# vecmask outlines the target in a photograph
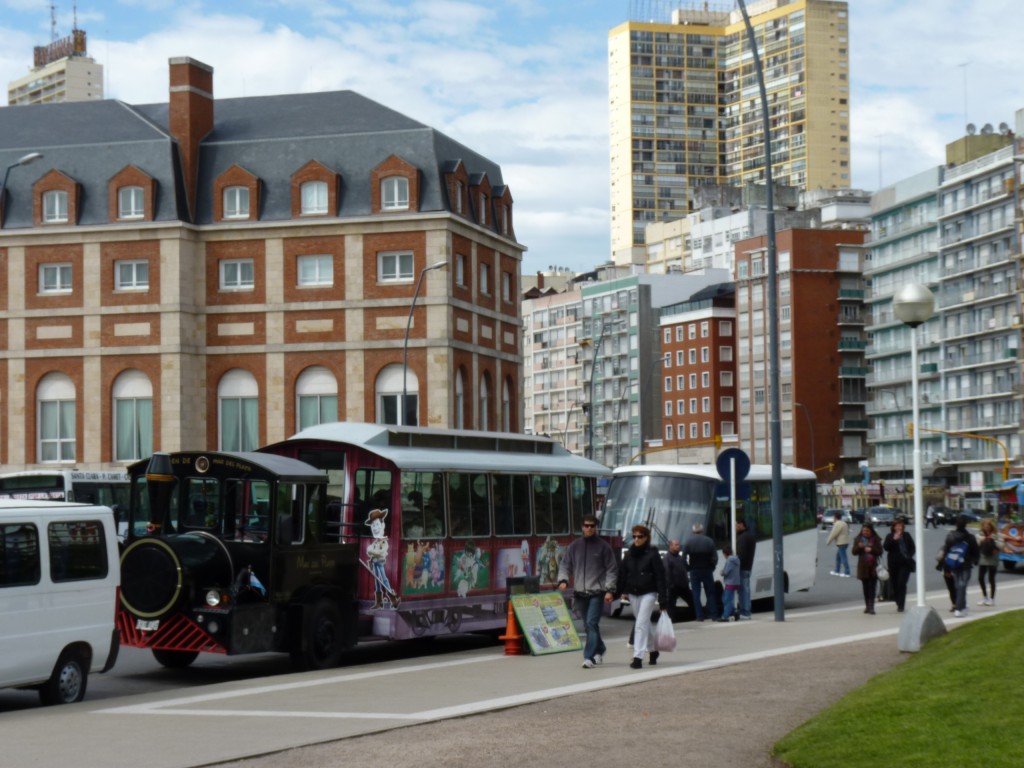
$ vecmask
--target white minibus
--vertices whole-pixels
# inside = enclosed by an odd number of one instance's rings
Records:
[[[119,646],[115,618],[120,578],[116,524],[110,507],[71,503],[0,499],[0,688],[36,688],[44,705],[82,701],[90,672],[107,672],[115,662]]]

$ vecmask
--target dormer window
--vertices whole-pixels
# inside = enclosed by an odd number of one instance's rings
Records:
[[[478,196],[478,209],[479,223],[485,227],[487,224],[487,196],[482,191]]]
[[[43,197],[44,219],[44,223],[66,223],[68,220],[68,195],[66,191],[52,190],[44,193]]]
[[[383,210],[408,210],[409,206],[409,183],[407,178],[403,177],[389,177],[381,180],[381,198]]]
[[[301,184],[301,214],[308,215],[326,214],[328,211],[328,184],[323,181],[311,181]]]
[[[142,187],[138,186],[121,187],[118,191],[118,219],[140,219],[144,217],[144,191]]]
[[[247,187],[237,186],[233,186],[224,188],[223,197],[224,219],[245,219],[249,218],[249,191]]]
[[[462,181],[457,181],[455,185],[455,198],[454,202],[455,206],[455,212],[459,214],[463,214],[464,185]]]

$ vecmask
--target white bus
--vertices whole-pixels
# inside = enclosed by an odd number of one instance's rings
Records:
[[[123,537],[124,531],[120,521],[126,515],[128,507],[129,479],[127,472],[119,470],[48,469],[19,471],[0,474],[0,499],[73,502],[106,506],[112,509],[118,522],[118,532]]]
[[[664,552],[673,538],[685,542],[695,523],[701,523],[719,548],[732,541],[731,508],[728,485],[722,481],[714,465],[644,465],[615,468],[605,502],[601,525],[603,531],[617,531],[627,542],[632,526],[640,523],[652,530],[652,542]],[[783,466],[782,471],[782,501],[785,592],[807,590],[813,586],[817,562],[816,479],[812,471]],[[771,599],[774,595],[772,546],[771,465],[752,465],[745,482],[749,487],[749,497],[736,502],[736,519],[744,519],[757,536],[758,543],[751,579],[751,599]]]

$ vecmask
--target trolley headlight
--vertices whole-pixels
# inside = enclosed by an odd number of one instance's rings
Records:
[[[206,600],[206,604],[211,607],[218,607],[221,603],[221,595],[219,591],[215,590],[209,590],[206,594],[205,598]]]
[[[211,634],[216,634],[219,630],[219,624],[216,620],[212,620],[207,623],[206,627],[207,631]]]

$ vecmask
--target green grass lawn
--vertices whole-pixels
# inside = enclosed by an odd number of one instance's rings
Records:
[[[915,768],[941,768],[947,766],[976,766],[1018,768],[1024,763],[1024,611],[1013,611],[964,624],[946,635],[928,642],[923,649],[896,667],[867,681],[864,685],[781,739],[773,748],[774,757],[795,768],[849,768],[856,766]],[[861,664],[870,671],[872,659],[859,657],[855,646],[837,646],[837,659],[847,664]]]

